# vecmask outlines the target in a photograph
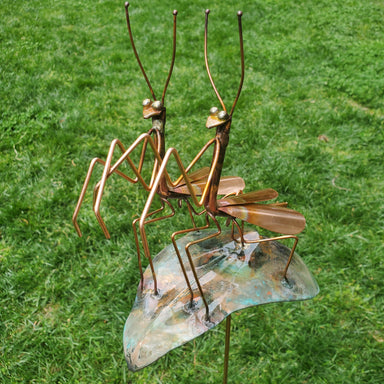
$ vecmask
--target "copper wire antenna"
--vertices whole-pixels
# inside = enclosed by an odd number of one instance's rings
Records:
[[[230,112],[230,116],[232,116],[241,92],[244,80],[245,71],[244,54],[243,40],[242,25],[242,15],[243,15],[242,11],[238,11],[237,16],[238,14],[239,35],[240,43],[240,47],[241,67],[241,78],[239,88],[235,99]]]
[[[173,13],[174,18],[173,16],[174,21],[173,26],[173,51],[172,55],[171,66],[169,72],[164,88],[161,101],[162,103],[163,105],[164,103],[165,96],[168,86],[173,70],[175,60],[176,50],[176,22],[177,14],[178,14],[177,10],[174,10]]]
[[[130,23],[129,10],[128,11],[129,6],[129,2],[125,2],[125,10],[126,16],[127,26],[132,47],[136,58],[140,68],[146,81],[150,91],[154,100],[158,100],[157,99],[154,92],[148,77],[142,64],[137,51],[134,41]],[[164,88],[162,95],[161,103],[164,104],[165,95],[167,90],[168,86],[172,73],[174,65],[176,52],[176,22],[178,11],[174,9],[173,14],[173,44],[171,64],[167,79]]]
[[[210,82],[219,101],[224,111],[227,112],[227,110],[221,96],[220,95],[214,82],[210,69],[208,59],[208,51],[207,53],[208,47],[208,18],[210,11],[208,8],[205,12],[205,22],[204,45],[204,50],[205,62],[206,68]],[[244,72],[245,74],[244,65],[245,67],[244,60],[243,35],[242,30],[242,24],[241,20],[243,13],[239,10],[237,14],[238,18],[239,33],[240,43],[241,70],[241,76],[239,88],[229,114],[231,117],[233,113],[241,92],[244,80]]]

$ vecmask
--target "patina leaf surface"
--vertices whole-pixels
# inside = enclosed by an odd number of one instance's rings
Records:
[[[136,371],[152,363],[171,350],[201,335],[221,322],[230,314],[248,307],[270,303],[312,299],[319,291],[318,285],[300,257],[294,254],[287,276],[288,282],[283,279],[282,274],[291,250],[277,241],[249,244],[243,248],[231,238],[231,230],[226,230],[219,236],[192,246],[193,260],[210,309],[210,322],[205,321],[205,309],[190,270],[184,248],[187,243],[208,235],[208,231],[189,234],[179,239],[177,243],[182,255],[194,292],[194,307],[190,309],[190,293],[184,280],[173,246],[169,245],[158,254],[154,261],[160,292],[158,296],[153,295],[153,282],[150,271],[146,270],[143,291],[139,287],[134,305],[125,325],[124,332],[124,350],[129,369]],[[259,238],[258,232],[246,231],[245,239],[254,240]]]

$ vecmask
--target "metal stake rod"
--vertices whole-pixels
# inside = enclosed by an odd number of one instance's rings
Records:
[[[226,329],[225,346],[224,365],[223,384],[227,384],[228,370],[229,351],[230,347],[230,341],[231,321],[231,315],[229,315],[226,319]]]

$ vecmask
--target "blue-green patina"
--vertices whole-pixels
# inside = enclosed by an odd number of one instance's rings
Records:
[[[224,320],[230,314],[245,308],[270,303],[312,299],[319,291],[318,285],[300,257],[294,253],[287,275],[288,283],[284,280],[282,274],[291,250],[277,241],[249,244],[242,247],[231,238],[231,230],[226,230],[219,236],[195,245],[191,248],[194,262],[210,311],[210,323],[205,320],[206,311],[201,299],[184,251],[185,245],[191,241],[208,235],[208,231],[191,233],[179,239],[178,243],[194,292],[194,309],[190,310],[190,293],[184,280],[182,272],[172,245],[167,246],[153,259],[160,292],[159,296],[153,295],[153,280],[149,269],[146,270],[143,291],[139,287],[134,305],[125,325],[123,338],[125,356],[130,370],[136,371],[152,363],[173,349],[201,335]],[[258,239],[259,235],[254,231],[246,231],[246,238],[252,240]]]

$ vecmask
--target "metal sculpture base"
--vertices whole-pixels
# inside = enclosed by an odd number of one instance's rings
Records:
[[[191,233],[181,238],[177,242],[194,291],[194,304],[190,306],[190,293],[185,282],[179,263],[172,244],[163,249],[154,259],[154,264],[160,292],[154,296],[152,275],[148,268],[145,272],[145,279],[143,289],[139,286],[135,302],[125,325],[123,338],[125,355],[129,370],[135,372],[149,365],[170,351],[201,335],[221,322],[232,313],[248,307],[275,302],[297,301],[311,299],[319,292],[318,285],[299,256],[294,254],[287,274],[288,282],[283,278],[282,274],[291,250],[277,241],[249,244],[243,247],[231,239],[231,230],[226,230],[219,236],[195,245],[191,247],[194,262],[210,311],[210,321],[206,321],[206,311],[193,278],[184,249],[185,245],[191,241],[207,236],[209,231]],[[256,240],[259,236],[257,232],[245,230],[245,239]]]

